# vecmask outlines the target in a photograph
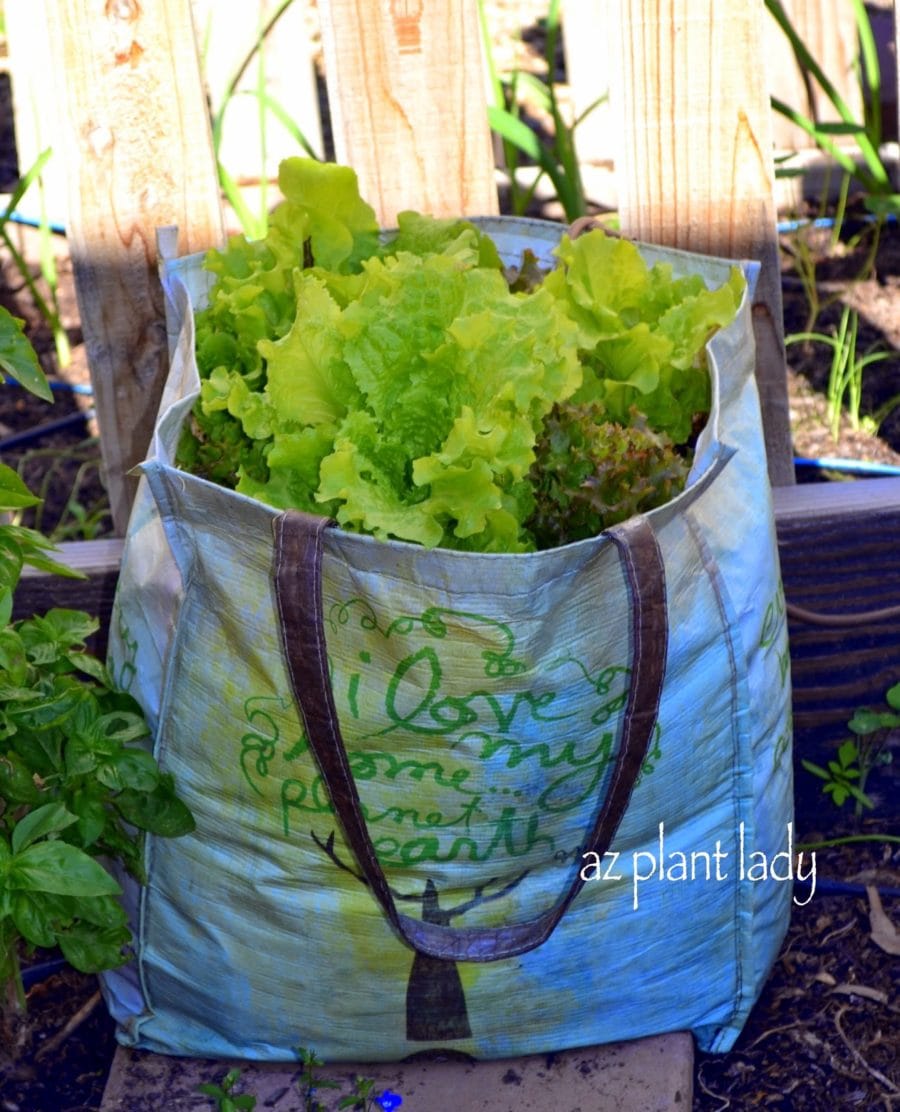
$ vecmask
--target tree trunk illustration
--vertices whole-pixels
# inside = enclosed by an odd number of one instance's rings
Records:
[[[406,1005],[407,1023],[406,1038],[411,1041],[433,1042],[467,1038],[472,1034],[469,1022],[465,995],[456,962],[415,952],[407,985]],[[477,906],[506,896],[528,875],[526,870],[503,887],[487,895],[484,890],[497,883],[496,878],[475,888],[472,899],[446,910],[440,907],[438,889],[430,877],[426,879],[424,891],[420,894],[399,893],[391,886],[391,892],[396,900],[421,900],[422,921],[450,927],[452,921]],[[368,887],[368,881],[343,862],[334,849],[334,831],[324,843],[311,831],[313,840],[339,868],[355,877],[359,882]]]
[[[407,1016],[407,1037],[410,1041],[443,1040],[471,1037],[464,992],[456,963],[416,952],[414,957],[407,986],[406,1006]],[[439,906],[437,888],[429,877],[422,898],[422,919],[426,922],[449,926],[453,913],[442,911]]]

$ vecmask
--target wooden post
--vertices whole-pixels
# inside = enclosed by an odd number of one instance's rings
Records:
[[[620,113],[622,145],[616,156],[622,231],[633,238],[726,257],[758,259],[763,266],[753,310],[757,348],[757,375],[763,410],[770,478],[774,486],[793,483],[779,265],[773,190],[774,175],[768,95],[760,46],[763,0],[614,0],[611,56],[615,61],[612,89],[613,110]]]
[[[223,240],[219,196],[188,0],[159,0],[147,5],[134,0],[57,0],[47,5],[55,67],[44,78],[57,81],[57,102],[64,125],[69,193],[69,238],[80,312],[93,384],[106,474],[115,528],[120,534],[125,528],[136,480],[126,474],[145,456],[167,367],[163,299],[156,272],[155,228],[169,223],[180,226],[180,252],[202,250]]]
[[[418,0],[319,0],[329,97],[337,161],[353,166],[359,176],[362,195],[372,204],[385,227],[394,223],[398,211],[410,208],[440,216],[491,214],[498,210],[491,142],[484,96],[484,72],[476,6],[473,0],[443,0],[440,4]]]

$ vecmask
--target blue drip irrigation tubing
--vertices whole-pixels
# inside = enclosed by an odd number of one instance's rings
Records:
[[[6,219],[14,223],[20,224],[29,227],[38,228],[46,226],[51,232],[57,235],[66,236],[66,231],[65,226],[58,222],[50,220],[44,220],[15,210],[7,215]]]
[[[822,878],[817,880],[815,887],[815,895],[830,896],[866,896],[866,885],[860,883],[848,882],[827,878]],[[900,899],[900,889],[875,885],[880,897],[884,899]],[[812,880],[794,880],[794,888],[809,894],[812,890]]]
[[[27,990],[36,984],[48,978],[68,966],[66,959],[58,957],[35,965],[23,970],[22,975],[23,987]]]
[[[829,470],[849,474],[858,474],[870,476],[900,476],[900,466],[867,461],[827,457],[817,458],[795,457],[794,461],[795,467],[812,468],[823,470]]]
[[[777,223],[776,229],[779,234],[788,234],[807,227],[832,229],[836,222],[831,216],[811,219],[805,218],[781,221]],[[867,223],[873,223],[879,218],[872,214],[861,216],[846,217],[844,223],[856,223],[860,221]],[[880,218],[888,223],[895,223],[898,219],[895,213],[887,213]]]
[[[63,381],[53,381],[49,384],[52,390],[56,390],[62,392],[69,392],[81,395],[91,396],[93,392],[91,385],[83,384],[71,383]],[[21,385],[14,379],[7,376],[4,381],[6,386],[16,386]]]

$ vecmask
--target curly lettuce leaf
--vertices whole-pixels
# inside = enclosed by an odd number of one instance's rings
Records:
[[[278,183],[285,200],[272,215],[266,241],[284,266],[298,266],[304,261],[308,245],[311,263],[330,270],[345,272],[354,270],[362,260],[373,254],[379,246],[379,230],[374,211],[359,195],[357,174],[350,168],[296,157],[283,160],[279,167]]]
[[[557,250],[562,266],[548,277],[543,286],[564,303],[579,330],[579,345],[586,372],[583,385],[572,400],[577,404],[603,404],[609,420],[628,426],[633,407],[645,416],[652,427],[682,445],[689,440],[698,416],[709,412],[710,390],[704,346],[714,332],[732,321],[744,290],[743,278],[735,267],[729,280],[716,290],[708,289],[700,276],[673,279],[671,267],[663,263],[649,268],[634,243],[609,237],[599,230],[573,240],[564,239]]]

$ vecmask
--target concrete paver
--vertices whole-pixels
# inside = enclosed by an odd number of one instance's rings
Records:
[[[402,1112],[689,1112],[692,1106],[693,1042],[689,1034],[679,1032],[645,1039],[522,1058],[475,1062],[435,1056],[398,1063],[340,1064],[320,1068],[319,1075],[341,1081],[340,1089],[320,1089],[315,1096],[329,1112],[351,1092],[355,1076],[375,1078],[377,1093],[389,1088],[403,1096]],[[237,1090],[255,1093],[258,1111],[300,1112],[296,1083],[301,1071],[295,1064],[262,1063],[184,1059],[118,1048],[99,1112],[199,1112],[212,1108],[211,1100],[196,1092],[199,1083],[219,1083],[231,1066],[242,1069]]]

